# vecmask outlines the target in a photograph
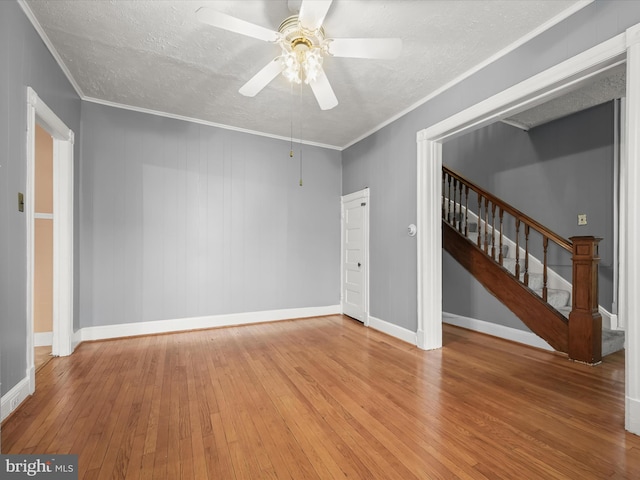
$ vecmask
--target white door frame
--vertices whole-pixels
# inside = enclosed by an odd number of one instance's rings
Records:
[[[588,80],[594,75],[624,62],[627,64],[625,142],[621,163],[620,206],[620,279],[619,315],[626,325],[626,429],[640,435],[640,298],[637,294],[640,289],[640,246],[633,235],[640,231],[640,112],[640,23],[623,33],[454,115],[418,133],[417,177],[418,241],[418,346],[423,349],[442,348],[442,252],[441,201],[442,143],[446,141],[520,112],[556,97]]]
[[[52,354],[56,356],[66,356],[72,354],[73,316],[73,157],[74,134],[38,96],[32,88],[27,87],[27,131],[26,164],[27,180],[25,201],[27,218],[27,368],[31,394],[35,389],[34,346],[34,232],[35,164],[35,128],[36,122],[53,137],[53,325]]]
[[[370,325],[369,286],[369,224],[370,190],[368,187],[364,189],[341,197],[341,285],[340,300],[341,308],[343,308],[344,300],[343,295],[344,291],[345,273],[344,269],[345,225],[344,207],[346,203],[356,200],[360,200],[365,203],[363,214],[363,285],[362,283],[365,310],[363,321],[364,325],[368,327]]]

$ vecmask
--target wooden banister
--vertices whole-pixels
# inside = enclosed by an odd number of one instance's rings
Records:
[[[541,237],[540,252],[543,258],[543,282],[540,297],[546,303],[548,296],[547,256],[549,241],[572,254],[573,273],[572,292],[572,307],[567,324],[558,323],[556,328],[549,328],[556,320],[551,317],[545,320],[545,326],[536,329],[530,322],[539,320],[520,318],[552,345],[562,346],[571,359],[594,365],[601,361],[602,320],[598,311],[598,237],[573,237],[567,240],[499,198],[443,165],[443,220],[462,236],[467,237],[469,232],[469,197],[473,192],[477,197],[477,249],[499,266],[503,267],[503,224],[507,224],[507,218],[512,216],[515,239],[515,275],[503,269],[506,274],[514,276],[516,281],[528,289],[530,277],[529,266],[529,248],[532,240],[531,231],[537,232]],[[528,309],[522,307],[520,299],[516,306],[510,298],[515,313],[526,314]],[[555,338],[544,338],[546,331]],[[495,280],[495,276],[484,275],[485,279],[490,277]],[[521,249],[524,256],[521,264]],[[495,235],[499,235],[497,245]],[[519,241],[523,234],[524,242]]]
[[[546,227],[489,192],[463,177],[454,171],[448,168],[443,166],[443,171],[452,178],[464,182],[462,183],[489,201],[499,206],[504,212],[508,213],[514,217],[519,218],[521,221],[548,238],[561,247],[569,252],[574,251],[571,242]]]
[[[598,267],[599,261],[598,244],[601,239],[590,236],[570,238],[573,243],[573,253],[572,257],[573,269],[572,277],[573,279],[572,308],[569,318],[569,357],[590,364],[601,362],[602,334],[602,319],[598,309]]]

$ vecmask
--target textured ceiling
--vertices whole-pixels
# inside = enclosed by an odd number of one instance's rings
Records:
[[[343,148],[417,104],[431,94],[558,16],[585,3],[574,0],[435,1],[413,0],[335,0],[323,24],[327,37],[401,37],[403,42],[402,55],[394,60],[376,60],[325,58],[324,68],[340,103],[331,111],[320,110],[308,86],[292,88],[281,75],[254,98],[244,97],[237,90],[280,51],[276,45],[215,28],[198,22],[194,13],[199,7],[207,6],[244,20],[275,30],[297,2],[284,0],[232,1],[22,0],[22,6],[32,16],[83,98],[170,114],[286,138],[290,137],[293,121],[293,136],[307,142]]]
[[[504,120],[504,122],[525,130],[533,128],[540,125],[601,104],[625,96],[626,88],[626,63],[612,68],[593,78],[585,85],[558,98],[545,103]]]

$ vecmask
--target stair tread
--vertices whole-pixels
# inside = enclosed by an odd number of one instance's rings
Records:
[[[624,348],[625,332],[617,330],[612,330],[603,325],[602,332],[602,357],[609,355]],[[571,292],[565,289],[561,289],[547,288],[547,302],[564,316],[568,318],[572,308],[569,302],[571,297]],[[537,272],[528,272],[528,280],[527,284],[538,296],[542,297],[544,274]],[[516,259],[512,257],[507,257],[509,250],[508,245],[503,245],[503,253],[502,266],[515,276]],[[478,222],[467,222],[466,226],[468,234],[467,238],[477,245],[479,232],[478,231]],[[480,239],[480,247],[484,249],[485,239],[484,237],[486,233],[488,249],[494,248],[499,251],[500,245],[495,245],[493,241],[493,234],[482,232],[482,236]],[[524,258],[519,258],[517,263],[520,264],[520,276],[519,280],[524,284]],[[459,222],[463,222],[462,214],[458,213],[455,218]],[[494,260],[498,261],[495,257]]]
[[[602,333],[602,355],[603,357],[624,349],[625,335],[625,331],[613,330],[603,328]]]

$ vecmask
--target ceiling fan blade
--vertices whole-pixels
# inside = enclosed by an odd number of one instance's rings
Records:
[[[302,27],[308,30],[314,31],[315,30],[320,29],[333,0],[303,0],[300,8],[299,17],[299,21]]]
[[[322,110],[328,110],[333,108],[338,105],[338,101],[325,73],[321,70],[317,76],[315,81],[309,83],[310,86],[319,105]]]
[[[239,89],[239,93],[245,96],[252,97],[256,95],[272,81],[284,68],[284,66],[279,57],[277,57],[270,62]]]
[[[272,30],[231,16],[208,7],[201,7],[196,12],[196,16],[198,20],[204,23],[223,29],[255,38],[269,42],[276,42],[278,39],[278,33]]]
[[[402,48],[402,40],[399,38],[340,38],[336,39],[331,39],[328,44],[328,51],[330,55],[337,57],[361,58],[384,59],[391,59],[396,58],[400,55]]]

